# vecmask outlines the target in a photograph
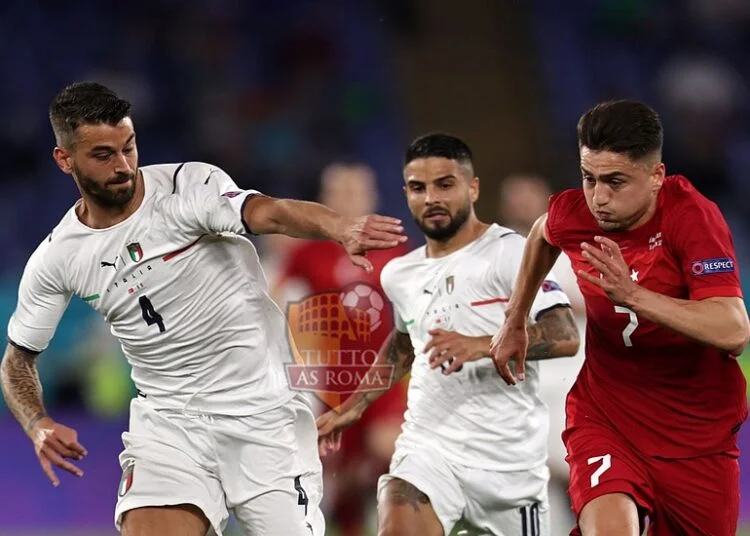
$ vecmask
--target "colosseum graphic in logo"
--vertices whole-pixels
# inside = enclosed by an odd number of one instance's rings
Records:
[[[381,293],[371,285],[364,283],[354,283],[340,290],[315,294],[288,305],[288,334],[296,364],[287,365],[287,374],[290,385],[293,389],[313,392],[329,407],[334,408],[344,401],[354,391],[372,391],[390,388],[393,369],[391,365],[373,365],[376,361],[379,348],[391,329],[387,310],[389,306]]]

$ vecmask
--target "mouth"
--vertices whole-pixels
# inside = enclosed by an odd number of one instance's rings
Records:
[[[122,177],[124,178],[120,178],[112,180],[107,183],[108,186],[118,186],[131,183],[132,177]]]
[[[595,210],[594,215],[598,220],[605,221],[614,221],[613,215],[611,213],[602,211],[596,211]]]
[[[442,211],[433,211],[425,214],[423,218],[425,221],[429,221],[433,222],[445,220],[449,219],[450,215],[446,212]]]

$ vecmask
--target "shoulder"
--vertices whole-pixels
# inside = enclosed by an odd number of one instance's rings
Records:
[[[412,250],[404,255],[390,259],[383,268],[380,275],[381,285],[385,288],[394,284],[404,273],[409,271],[413,267],[421,264],[425,256],[425,246],[423,245]]]
[[[582,188],[577,188],[565,190],[555,194],[550,197],[548,213],[550,218],[558,219],[566,215],[573,214],[582,209],[588,210],[584,194]]]
[[[149,180],[151,184],[155,186],[158,191],[169,194],[180,194],[196,190],[200,186],[209,184],[213,176],[226,173],[220,167],[204,162],[184,162],[180,163],[160,164],[141,167],[144,174],[144,180]]]
[[[684,229],[687,224],[694,223],[723,221],[723,217],[717,205],[698,191],[686,177],[679,175],[673,175],[666,178],[662,187],[660,206],[667,229],[677,230]]]

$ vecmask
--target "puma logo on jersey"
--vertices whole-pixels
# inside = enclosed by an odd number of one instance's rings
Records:
[[[100,267],[103,268],[108,267],[112,267],[116,272],[118,269],[117,265],[121,258],[119,255],[115,257],[114,262],[103,261],[105,260],[100,261]]]

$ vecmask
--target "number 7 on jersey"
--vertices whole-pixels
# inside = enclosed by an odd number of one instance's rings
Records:
[[[623,341],[626,347],[632,347],[633,345],[631,338],[631,336],[635,331],[639,325],[637,316],[635,312],[630,309],[626,307],[620,306],[615,306],[615,312],[620,313],[629,314],[629,321],[628,325],[624,328],[622,335]]]

